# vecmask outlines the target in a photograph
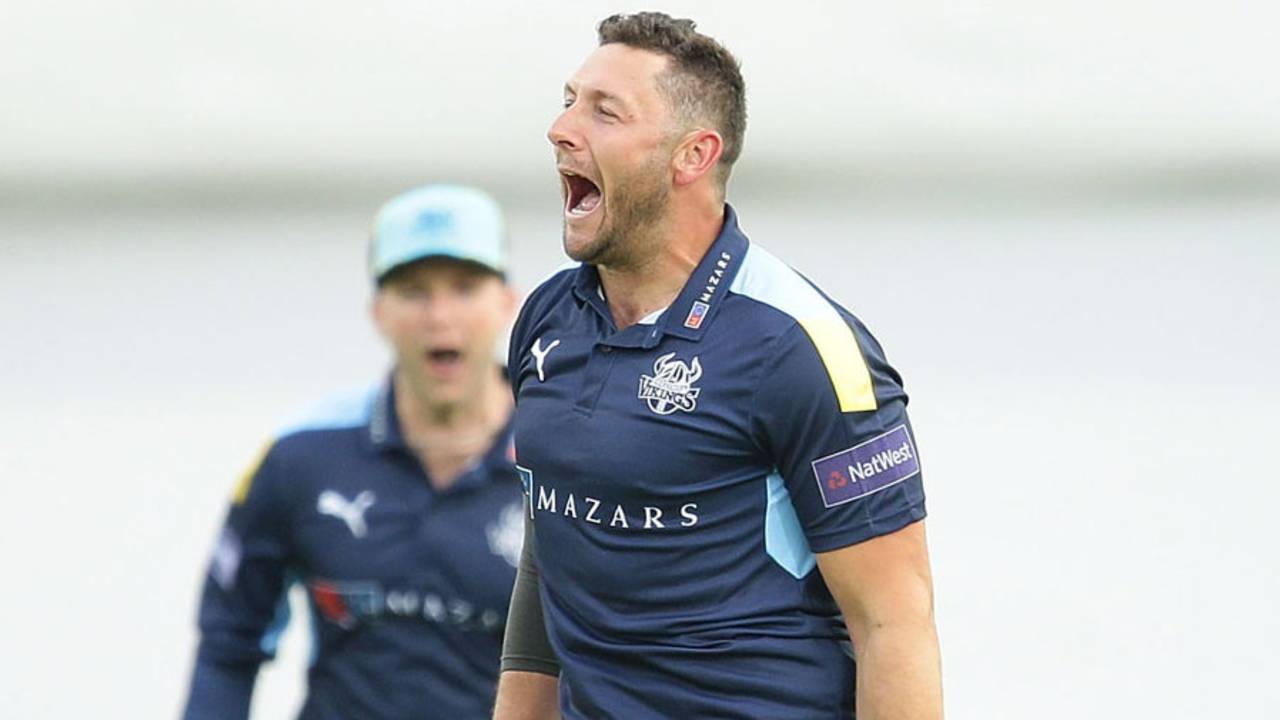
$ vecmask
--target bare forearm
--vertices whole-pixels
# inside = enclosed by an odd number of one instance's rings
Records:
[[[943,718],[939,645],[934,624],[930,621],[899,626],[884,626],[869,630],[856,650],[857,670],[857,689],[856,708],[858,720],[939,720]]]
[[[560,720],[558,708],[558,677],[532,672],[509,671],[501,673],[494,713],[494,720]]]
[[[942,712],[940,654],[933,612],[933,592],[923,520],[861,543],[816,555],[818,565],[846,620],[853,644],[857,670],[856,711],[858,720],[941,720]]]

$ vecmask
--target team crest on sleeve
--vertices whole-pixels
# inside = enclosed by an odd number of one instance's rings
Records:
[[[216,545],[211,563],[210,572],[215,581],[226,591],[230,591],[234,587],[242,555],[242,542],[234,529],[228,526],[223,528]]]
[[[650,411],[660,415],[669,415],[679,410],[689,413],[695,409],[700,389],[692,386],[702,376],[702,368],[698,358],[694,357],[690,363],[675,359],[675,352],[662,355],[655,360],[653,367],[654,376],[641,375],[639,385],[638,398],[646,401]]]
[[[832,507],[869,495],[904,481],[920,472],[918,457],[909,432],[904,424],[858,445],[812,462],[812,466],[825,506]]]

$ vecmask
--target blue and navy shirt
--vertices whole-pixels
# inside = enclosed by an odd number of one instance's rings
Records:
[[[313,418],[279,435],[237,490],[214,554],[199,611],[200,643],[186,718],[246,718],[254,680],[260,662],[271,656],[288,616],[284,593],[294,579],[306,586],[315,634],[303,719],[445,718],[455,720],[488,718],[496,684],[502,635],[522,539],[522,495],[513,464],[509,427],[485,456],[444,491],[433,490],[418,459],[401,438],[390,384],[335,402]]]
[[[548,635],[561,663],[560,704],[565,718],[850,718],[854,700],[854,655],[840,611],[815,567],[815,555],[900,529],[926,516],[920,469],[900,378],[861,322],[740,231],[732,208],[726,208],[723,229],[673,304],[651,321],[616,330],[591,265],[562,270],[539,287],[527,301],[514,330],[508,364],[517,401],[515,420],[517,466],[529,497]]]

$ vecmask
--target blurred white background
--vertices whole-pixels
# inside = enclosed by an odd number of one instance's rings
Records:
[[[0,481],[8,509],[0,526],[0,559],[8,577],[0,604],[0,694],[6,718],[174,717],[189,681],[198,587],[231,484],[278,422],[324,394],[380,374],[386,358],[366,320],[365,237],[373,209],[387,196],[423,181],[470,181],[491,189],[508,208],[519,288],[526,290],[560,263],[558,190],[543,133],[560,106],[560,86],[594,44],[594,23],[612,11],[653,7],[693,18],[742,58],[751,114],[745,153],[729,190],[748,234],[814,278],[870,324],[905,377],[924,458],[950,719],[1271,717],[1280,714],[1280,642],[1276,468],[1266,453],[1280,425],[1280,341],[1271,323],[1280,307],[1280,93],[1275,4],[1147,2],[737,3],[470,3],[65,2],[0,7],[0,398]],[[258,687],[256,718],[287,718],[297,705],[308,651],[299,622]]]

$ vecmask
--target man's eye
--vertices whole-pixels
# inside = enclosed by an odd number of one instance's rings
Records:
[[[598,109],[599,113],[604,116],[613,119],[617,119],[618,116],[610,110],[604,107]]]
[[[565,98],[563,101],[563,106],[566,110],[573,105],[574,101],[572,98]]]

